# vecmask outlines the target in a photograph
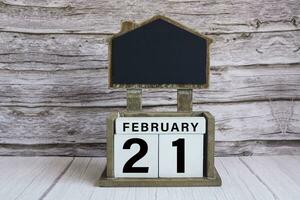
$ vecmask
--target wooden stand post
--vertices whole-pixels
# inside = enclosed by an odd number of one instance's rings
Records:
[[[178,89],[177,92],[177,111],[180,112],[192,112],[192,108],[193,104],[192,103],[192,99],[193,89]]]
[[[127,89],[127,111],[141,111],[142,109],[142,99],[141,101],[142,93],[142,89]]]

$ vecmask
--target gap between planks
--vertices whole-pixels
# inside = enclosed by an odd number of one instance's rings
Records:
[[[75,157],[72,158],[72,159],[64,169],[57,177],[53,182],[41,196],[39,199],[40,200],[44,199],[52,189],[64,175],[68,170],[72,164],[75,159]]]
[[[256,174],[254,170],[252,170],[250,166],[240,157],[239,158],[239,159],[246,167],[257,179],[259,181],[267,188],[269,192],[273,195],[274,199],[277,199],[275,200],[279,199],[275,192],[267,185],[267,183]]]

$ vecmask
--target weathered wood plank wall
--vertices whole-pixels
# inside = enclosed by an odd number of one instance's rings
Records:
[[[289,154],[300,154],[300,2],[296,0],[275,0],[261,1],[243,0],[237,1],[187,0],[163,1],[159,0],[109,1],[93,0],[89,1],[77,0],[40,1],[34,0],[1,0],[0,5],[0,155],[78,155],[101,156],[105,155],[105,119],[110,112],[125,109],[125,90],[107,90],[107,38],[120,30],[120,21],[131,19],[140,22],[156,14],[163,14],[212,37],[214,41],[211,52],[211,88],[204,90],[194,90],[194,110],[208,110],[216,117],[216,155]],[[146,90],[143,99],[144,109],[154,111],[159,110],[168,111],[176,109],[176,90]]]

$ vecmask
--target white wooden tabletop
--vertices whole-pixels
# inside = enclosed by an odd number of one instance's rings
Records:
[[[105,166],[105,158],[75,157],[0,157],[0,199],[65,199],[92,199],[111,200],[118,199],[122,200],[141,199],[145,200],[150,199],[182,199],[186,200],[191,199],[202,199],[206,200],[215,199],[234,199],[238,200],[255,199],[267,200],[271,199],[294,200],[300,200],[300,156],[274,156],[270,157],[228,157],[216,158],[216,166],[224,184],[220,187],[191,187],[187,188],[181,187],[168,188],[164,187],[160,188],[104,188],[96,187],[95,184],[102,172]]]

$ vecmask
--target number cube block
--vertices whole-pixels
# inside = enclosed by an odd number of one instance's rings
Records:
[[[204,135],[206,132],[206,119],[203,117],[118,117],[115,122],[114,147],[114,174],[116,178],[128,177],[141,178],[176,177],[203,177],[203,149]]]
[[[127,135],[121,134],[114,134],[114,169],[115,177],[124,177],[128,178],[132,177],[137,177],[158,178],[158,135],[126,134]]]
[[[159,136],[159,177],[203,177],[203,134],[163,134]]]

